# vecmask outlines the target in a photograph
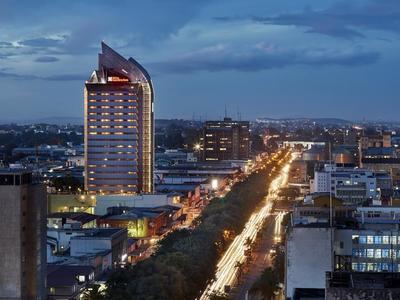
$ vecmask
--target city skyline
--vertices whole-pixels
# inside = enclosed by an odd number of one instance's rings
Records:
[[[399,28],[396,21],[400,14],[400,4],[395,1],[383,1],[371,0],[346,2],[340,1],[295,1],[275,1],[266,6],[259,0],[250,5],[243,1],[173,1],[166,3],[150,0],[145,3],[122,1],[115,5],[100,1],[95,7],[87,3],[42,1],[41,3],[2,1],[0,16],[0,47],[2,102],[1,121],[33,120],[48,117],[82,117],[82,81],[86,79],[86,71],[94,65],[99,42],[104,40],[124,56],[134,56],[153,74],[157,103],[155,114],[157,118],[220,119],[226,105],[230,116],[235,117],[238,110],[244,119],[254,119],[258,117],[335,117],[352,120],[395,120],[400,105],[395,70],[398,63],[396,53],[399,46]],[[383,104],[382,110],[376,111],[374,103]],[[140,9],[140,14],[131,14]],[[18,18],[22,13],[27,17]]]
[[[324,299],[400,299],[400,107],[397,69],[400,44],[400,0],[274,0],[149,0],[91,1],[69,0],[0,0],[0,199],[2,232],[0,238],[0,299],[76,300],[153,299],[161,300]]]

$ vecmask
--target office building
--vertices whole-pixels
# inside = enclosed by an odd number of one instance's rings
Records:
[[[205,161],[238,160],[245,160],[249,158],[250,152],[250,126],[248,121],[234,121],[230,118],[224,118],[224,121],[207,121],[203,128],[203,133],[201,139],[201,145],[202,159]]]
[[[360,138],[358,143],[359,147],[359,163],[361,167],[362,165],[362,160],[366,154],[366,153],[369,148],[390,148],[391,146],[391,134],[387,132],[384,132],[380,133],[376,132],[375,134],[363,134]]]
[[[40,184],[35,184],[32,179],[32,173],[25,170],[0,169],[0,228],[2,228],[0,235],[0,299],[45,299],[46,260],[46,196],[44,187]]]
[[[381,132],[383,133],[369,134],[365,134],[361,136],[359,142],[359,147],[361,151],[369,149],[367,148],[382,147],[391,147],[391,134],[387,132]]]
[[[310,187],[311,193],[328,193],[331,191],[335,197],[342,199],[347,204],[360,204],[366,201],[376,201],[380,200],[380,194],[378,189],[377,191],[377,179],[373,172],[368,170],[353,168],[339,167],[330,164],[326,164],[323,166],[317,167],[314,173],[314,179],[310,181]]]
[[[318,293],[325,288],[324,280],[326,272],[356,272],[368,274],[372,272],[385,274],[391,272],[396,273],[396,279],[400,270],[400,233],[398,229],[400,218],[400,207],[383,207],[379,206],[361,207],[340,206],[336,198],[332,211],[333,217],[332,228],[329,221],[330,211],[326,201],[317,201],[312,204],[295,206],[286,242],[286,264],[285,268],[286,284],[286,298],[295,299],[296,291],[307,289]]]
[[[85,121],[85,189],[91,194],[118,194],[151,193],[153,189],[154,132],[153,102],[154,98],[153,86],[149,75],[145,69],[132,58],[126,59],[102,42],[102,51],[99,55],[99,64],[98,69],[94,71],[85,85]]]

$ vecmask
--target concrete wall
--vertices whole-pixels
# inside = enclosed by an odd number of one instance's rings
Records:
[[[352,240],[353,230],[351,229],[336,229],[334,235],[334,250],[336,255],[338,255],[351,256],[352,254],[353,245]]]
[[[91,237],[85,238],[82,237],[78,238],[72,238],[71,241],[71,256],[81,256],[89,254],[93,254],[104,250],[111,250],[111,239],[101,239],[89,238]]]
[[[76,230],[78,231],[71,230],[49,229],[47,231],[47,236],[54,238],[58,241],[58,247],[57,251],[63,251],[67,250],[70,246],[70,241],[72,237],[79,235],[84,235],[83,231]]]
[[[286,264],[285,268],[286,284],[286,297],[292,298],[296,288],[312,288],[325,289],[325,273],[331,270],[332,263],[331,244],[331,232],[330,228],[294,227],[293,227],[288,234],[286,245]]]
[[[2,229],[0,236],[0,298],[8,298],[21,297],[22,293],[22,286],[21,278],[22,266],[21,262],[22,258],[21,237],[22,233],[21,222],[22,224],[21,216],[22,204],[20,199],[24,196],[27,200],[27,188],[20,186],[0,186],[0,225]]]
[[[45,299],[46,256],[45,231],[46,225],[46,201],[45,190],[42,185],[5,185],[0,187],[0,228],[2,228],[0,235],[0,299],[26,298],[39,299]]]

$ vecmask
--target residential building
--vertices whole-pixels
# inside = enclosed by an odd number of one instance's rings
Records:
[[[46,258],[46,198],[45,189],[43,185],[35,183],[31,172],[24,170],[0,169],[0,226],[2,230],[0,234],[0,299],[45,299]]]
[[[223,121],[207,121],[203,128],[203,133],[201,139],[201,144],[202,160],[207,161],[234,160],[245,160],[249,158],[250,154],[250,125],[248,121],[235,121],[230,118],[225,117]]]
[[[94,71],[85,85],[85,123],[85,188],[90,194],[151,193],[153,189],[154,133],[154,123],[153,108],[154,92],[150,76],[140,64],[132,58],[126,59],[120,55],[104,43],[102,43],[102,51],[99,55],[99,64],[98,69]]]

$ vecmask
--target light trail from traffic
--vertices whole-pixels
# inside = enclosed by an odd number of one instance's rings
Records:
[[[252,243],[255,240],[257,233],[261,228],[264,221],[270,214],[273,202],[272,200],[278,196],[279,189],[287,184],[289,170],[293,155],[290,160],[282,169],[279,174],[271,183],[268,192],[268,194],[264,201],[264,206],[259,210],[251,215],[242,232],[236,236],[218,263],[215,276],[215,280],[208,285],[199,300],[209,299],[209,296],[215,293],[224,293],[225,286],[231,286],[236,282],[238,270],[237,265],[242,263],[246,260],[245,251],[247,248],[246,243],[249,239]]]
[[[283,218],[285,214],[285,212],[280,212],[276,215],[275,220],[274,237],[275,242],[280,242],[281,240],[281,225]]]

